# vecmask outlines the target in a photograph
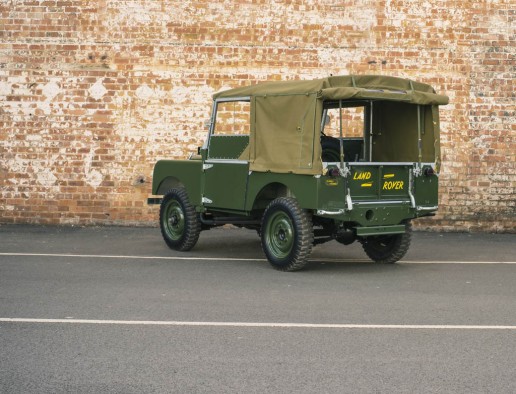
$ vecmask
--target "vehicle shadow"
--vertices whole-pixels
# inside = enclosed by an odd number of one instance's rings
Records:
[[[274,269],[269,264],[262,249],[260,239],[255,231],[239,229],[216,229],[203,232],[194,248],[186,253],[173,251],[167,248],[167,253],[177,256],[205,259],[225,259],[233,265],[240,265],[244,264],[249,267],[253,266]],[[336,240],[327,244],[315,246],[307,264],[304,268],[296,273],[324,272],[328,273],[337,272],[365,273],[370,272],[391,272],[404,268],[396,264],[378,264],[368,259],[358,243],[346,246],[339,244]],[[244,262],[238,260],[252,260]]]

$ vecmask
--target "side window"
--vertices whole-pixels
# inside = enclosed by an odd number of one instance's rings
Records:
[[[215,126],[213,135],[218,136],[250,135],[250,101],[230,101],[228,102],[219,102],[217,105]]]
[[[365,110],[365,106],[359,106],[357,107],[346,107],[342,108],[342,129],[343,137],[363,138],[364,134]],[[327,108],[326,115],[328,116],[327,119],[323,125],[323,134],[329,137],[339,138],[340,134],[340,116],[341,116],[339,108]]]
[[[349,162],[354,162],[363,161],[367,156],[364,148],[365,142],[364,138],[367,134],[365,131],[368,125],[367,114],[368,113],[366,105],[362,102],[342,102],[342,108],[339,108],[339,102],[324,102],[324,114],[321,126],[322,138],[321,137],[322,153],[322,157],[323,162],[335,162],[340,160],[340,129],[342,125],[343,144],[344,154],[344,161]]]
[[[248,160],[249,152],[247,148],[249,144],[251,124],[250,122],[251,116],[251,108],[250,101],[246,100],[238,101],[221,101],[216,103],[216,114],[214,127],[209,140],[208,149],[208,159],[227,160]]]

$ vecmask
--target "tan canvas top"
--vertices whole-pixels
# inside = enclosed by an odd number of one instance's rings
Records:
[[[249,161],[251,171],[305,174],[321,174],[323,170],[321,158],[320,129],[323,104],[323,100],[344,100],[348,99],[377,100],[384,102],[401,102],[413,109],[412,103],[434,109],[431,126],[435,145],[431,150],[436,162],[440,161],[439,140],[439,126],[436,106],[448,104],[448,96],[436,94],[430,85],[401,78],[371,75],[373,76],[337,76],[306,81],[288,81],[264,83],[223,91],[213,95],[214,99],[251,98],[251,130],[249,147],[245,151],[246,157],[241,158]],[[414,125],[404,125],[400,122],[398,129],[399,133],[411,132]],[[405,109],[401,108],[396,119],[403,119]],[[407,153],[412,142],[407,140]]]
[[[275,96],[282,95],[316,94],[322,99],[349,99],[353,98],[368,99],[376,99],[400,101],[423,105],[448,105],[448,96],[436,94],[434,89],[430,85],[410,80],[395,77],[374,75],[365,75],[363,76],[335,76],[314,80],[269,82],[218,92],[212,97],[217,98],[228,98],[262,96],[269,95]]]

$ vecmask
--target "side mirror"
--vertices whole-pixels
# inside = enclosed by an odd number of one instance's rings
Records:
[[[331,123],[331,119],[330,115],[327,115],[325,116],[324,125],[327,126]]]

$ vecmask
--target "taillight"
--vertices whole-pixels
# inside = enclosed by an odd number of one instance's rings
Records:
[[[338,168],[334,167],[330,169],[328,173],[331,177],[336,177],[340,175],[340,172]]]
[[[426,176],[430,176],[435,175],[435,172],[433,168],[431,167],[426,167],[424,170],[424,175]]]

